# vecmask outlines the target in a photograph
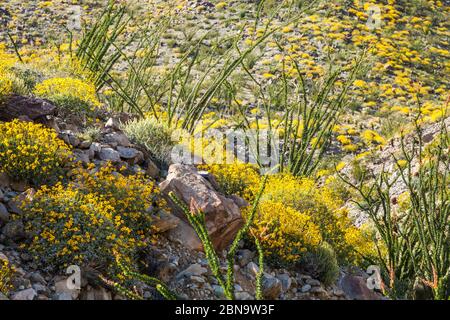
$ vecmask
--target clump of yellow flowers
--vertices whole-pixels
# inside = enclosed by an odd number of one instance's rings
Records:
[[[95,108],[100,106],[99,100],[97,99],[95,86],[91,83],[75,78],[65,77],[67,78],[50,78],[36,85],[34,90],[34,94],[40,97],[48,99],[60,107],[72,112],[77,111],[93,111]]]
[[[119,172],[115,171],[111,164],[96,170],[92,165],[86,169],[76,169],[75,180],[65,185],[59,183],[51,187],[44,186],[35,194],[34,199],[26,201],[23,205],[26,231],[33,236],[29,249],[38,264],[59,268],[72,264],[85,265],[104,267],[112,274],[115,253],[121,255],[124,261],[132,262],[134,253],[152,237],[152,219],[155,213],[164,206],[164,202],[160,199],[158,191],[152,181],[148,180],[141,174],[126,176]]]
[[[12,266],[10,264],[8,260],[4,259],[0,256],[0,293],[4,295],[8,295],[9,292],[12,287],[11,282],[12,278],[14,274],[14,270]]]
[[[278,174],[270,177],[267,184],[265,193],[262,198],[262,202],[269,201],[279,202],[297,211],[310,217],[313,223],[318,227],[323,240],[330,244],[335,251],[340,262],[353,262],[354,251],[362,251],[352,245],[360,242],[354,240],[350,244],[346,239],[362,236],[358,228],[354,227],[346,209],[343,207],[344,203],[332,188],[327,185],[319,186],[313,179],[304,177],[295,177],[289,174]],[[352,233],[351,237],[348,233]]]
[[[260,176],[257,167],[253,165],[236,162],[233,164],[219,164],[203,165],[199,166],[200,169],[208,171],[215,176],[217,182],[222,192],[228,195],[237,195],[250,202],[253,201],[258,191],[258,186],[260,182]]]
[[[18,180],[25,180],[37,184],[52,182],[57,180],[62,172],[65,165],[71,160],[72,156],[70,148],[61,140],[57,137],[57,133],[54,130],[46,128],[40,124],[15,120],[11,122],[0,123],[0,172],[5,172],[12,178]]]
[[[257,216],[252,231],[260,240],[266,254],[273,260],[280,262],[293,263],[298,262],[304,253],[318,246],[322,241],[320,230],[309,215],[299,212],[292,208],[284,205],[283,203],[272,201],[263,201],[259,207]]]
[[[0,77],[0,99],[1,101],[2,97],[6,96],[12,93],[13,85],[12,80],[9,78],[4,75],[6,74],[1,74]]]
[[[279,173],[269,176],[264,193],[261,198],[260,204],[253,228],[254,235],[259,238],[264,249],[272,260],[287,264],[299,261],[303,253],[316,250],[323,242],[329,243],[336,253],[340,263],[361,263],[364,257],[372,257],[374,253],[368,230],[361,230],[353,225],[347,210],[343,208],[345,202],[341,199],[340,192],[336,192],[335,184],[327,184],[319,186],[314,179],[305,177],[295,177],[290,174]],[[239,195],[250,203],[254,201],[255,196],[259,189],[261,178],[256,167],[249,164],[236,163],[229,164],[202,165],[200,168],[211,172],[224,193]]]
[[[12,65],[14,65],[16,61],[13,55],[7,53],[4,49],[4,45],[0,44],[0,101],[3,97],[12,93],[13,89],[13,83],[9,75],[8,71]]]

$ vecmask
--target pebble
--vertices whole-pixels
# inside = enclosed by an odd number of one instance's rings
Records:
[[[13,294],[12,300],[33,300],[37,295],[36,291],[32,288],[27,289],[23,290],[22,290]]]
[[[310,286],[312,285],[307,284],[303,286],[302,286],[300,290],[302,293],[305,293],[310,291],[312,287]]]

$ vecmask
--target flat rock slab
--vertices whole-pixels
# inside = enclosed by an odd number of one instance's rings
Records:
[[[0,104],[0,121],[10,121],[16,119],[28,119],[33,121],[38,120],[44,120],[46,116],[50,115],[54,115],[56,111],[56,107],[52,104],[49,101],[37,98],[20,96],[21,95],[13,95],[8,97],[4,102]]]

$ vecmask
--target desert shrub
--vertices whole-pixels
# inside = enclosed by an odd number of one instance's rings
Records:
[[[39,70],[29,65],[25,64],[18,64],[11,68],[13,84],[13,91],[18,94],[27,95],[31,94],[36,85],[41,81],[42,81],[43,75]]]
[[[72,156],[70,149],[62,140],[58,139],[56,132],[41,125],[30,122],[23,122],[15,119],[14,121],[5,123],[0,123],[0,171],[6,173],[11,177],[18,180],[26,180],[36,184],[52,182],[56,180],[63,171],[63,167],[69,162]]]
[[[98,198],[91,194],[85,194],[74,186],[64,187],[61,183],[50,188],[44,187],[38,191],[32,204],[25,209],[26,229],[33,237],[28,248],[40,265],[61,268],[74,263],[83,266],[93,264],[105,266],[112,262],[112,252],[116,249],[123,253],[134,247],[134,240],[129,236],[130,230],[124,226],[120,231],[113,217],[114,208],[106,201]]]
[[[152,215],[165,207],[165,203],[160,194],[154,182],[146,178],[143,173],[126,176],[119,173],[115,172],[113,166],[109,164],[94,172],[82,169],[77,171],[76,183],[78,188],[85,193],[94,195],[99,198],[106,199],[115,210],[114,219],[131,230],[131,234],[136,240],[145,241],[145,236],[149,234],[151,230]]]
[[[112,170],[112,166],[107,166],[96,172],[80,169],[76,175],[76,180],[65,186],[60,183],[52,187],[42,187],[33,198],[23,205],[26,229],[32,236],[29,249],[39,264],[60,268],[68,264],[76,263],[82,266],[93,265],[106,267],[114,265],[114,252],[120,254],[123,260],[130,264],[133,260],[133,255],[138,248],[143,246],[152,235],[151,231],[152,213],[156,212],[163,203],[157,199],[158,193],[151,181],[147,181],[143,175],[125,176]]]
[[[362,267],[367,267],[375,261],[377,260],[378,254],[380,252],[385,252],[385,247],[379,244],[378,249],[376,244],[377,240],[375,229],[372,224],[366,222],[358,227],[354,226],[350,226],[345,229],[344,242],[353,250],[348,250],[346,253],[348,261],[352,262]]]
[[[151,154],[154,159],[164,163],[169,163],[173,144],[172,139],[172,131],[167,126],[153,118],[146,118],[140,119],[133,120],[124,125],[123,130],[132,141],[145,147]]]
[[[227,195],[237,195],[248,201],[253,201],[256,195],[257,189],[261,179],[258,170],[254,165],[235,162],[234,164],[216,164],[199,166],[200,169],[206,170],[212,174],[213,174],[221,190]]]
[[[88,141],[92,142],[96,141],[100,138],[101,134],[101,129],[97,127],[93,126],[86,128],[83,132],[77,135],[78,138],[84,141]]]
[[[13,83],[10,77],[9,73],[9,69],[14,65],[15,61],[14,57],[10,54],[9,54],[4,51],[4,47],[0,44],[0,100],[4,97],[12,93],[13,91]]]
[[[0,97],[13,93],[25,95],[30,94],[35,85],[42,76],[41,73],[30,66],[26,64],[20,63],[15,55],[5,52],[4,47],[0,43]]]
[[[8,76],[8,74],[3,74],[3,72],[0,76],[0,100],[4,97],[12,93],[13,91],[13,84],[12,80]]]
[[[34,94],[40,97],[45,98],[51,101],[61,108],[68,111],[73,112],[81,111],[84,112],[92,112],[97,107],[101,105],[96,96],[96,89],[94,85],[83,80],[72,78],[51,78],[37,84],[34,90]]]
[[[347,209],[343,208],[344,203],[329,186],[318,187],[315,181],[309,178],[303,178],[295,177],[289,174],[272,175],[268,181],[266,191],[261,200],[262,204],[267,201],[282,203],[286,206],[310,217],[312,222],[319,228],[323,240],[329,243],[338,254],[338,260],[343,263],[352,262],[353,253],[355,249],[351,244],[346,241],[346,234],[352,230],[354,237],[362,236],[349,218]]]
[[[309,215],[299,212],[294,209],[284,205],[283,203],[271,201],[263,201],[259,206],[252,231],[253,233],[260,241],[265,253],[270,257],[272,262],[284,264],[296,263],[305,252],[319,245],[322,240],[319,228],[314,224],[313,220]]]
[[[8,295],[9,292],[12,287],[11,282],[12,278],[14,274],[14,270],[12,266],[10,265],[8,260],[4,259],[0,256],[0,293],[6,295]]]
[[[311,275],[315,278],[319,279],[323,284],[327,286],[333,284],[337,279],[339,275],[339,268],[335,253],[332,247],[325,242],[319,246],[315,247],[313,250],[309,251],[303,255],[300,261],[300,265]]]

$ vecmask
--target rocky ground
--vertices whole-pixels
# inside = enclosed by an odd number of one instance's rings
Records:
[[[174,191],[187,202],[193,196],[198,205],[205,210],[208,230],[217,249],[222,251],[228,245],[242,224],[239,208],[247,204],[239,197],[227,197],[215,189],[214,177],[205,172],[199,172],[192,166],[172,164],[168,172],[161,172],[140,147],[133,145],[119,127],[119,123],[129,117],[125,114],[104,114],[104,122],[98,124],[101,134],[95,141],[82,140],[77,134],[80,128],[55,116],[55,108],[45,100],[13,96],[0,111],[0,120],[4,121],[18,117],[23,120],[41,122],[56,129],[62,139],[72,146],[76,156],[81,162],[99,165],[109,160],[119,167],[125,166],[134,171],[143,170],[160,182],[162,192]],[[66,283],[68,275],[54,273],[37,268],[30,255],[21,248],[20,243],[27,237],[20,217],[22,213],[19,207],[25,197],[32,197],[35,191],[24,183],[12,181],[3,173],[0,180],[0,257],[9,261],[16,271],[13,281],[13,289],[8,297],[1,295],[0,299],[25,300],[124,299],[109,287],[92,276],[96,270],[82,270],[82,290],[68,290]],[[183,299],[224,299],[223,291],[212,275],[198,238],[181,213],[174,211],[154,221],[159,233],[154,245],[148,247],[142,257],[147,268],[146,273],[155,276],[163,281]],[[263,295],[268,299],[378,299],[382,296],[367,289],[366,282],[368,275],[360,270],[341,270],[339,281],[328,288],[318,280],[297,270],[275,269],[264,266]],[[236,272],[236,298],[240,300],[254,299],[255,285],[255,276],[259,269],[255,252],[241,244],[234,268]],[[152,288],[144,286],[140,288],[145,298],[159,298]],[[13,214],[20,219],[10,219]]]

